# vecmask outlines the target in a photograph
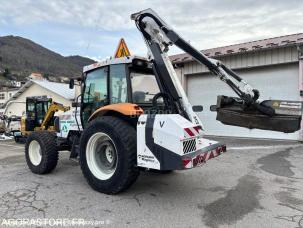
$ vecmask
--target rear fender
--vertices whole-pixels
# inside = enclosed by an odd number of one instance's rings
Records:
[[[92,121],[94,119],[98,116],[102,116],[106,115],[111,112],[115,112],[120,114],[124,116],[133,117],[131,116],[136,117],[144,113],[143,109],[137,105],[136,104],[128,103],[118,103],[120,104],[115,104],[107,105],[98,109],[92,114],[88,120],[88,122]]]

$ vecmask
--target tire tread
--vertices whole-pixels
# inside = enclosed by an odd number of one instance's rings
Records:
[[[137,166],[136,141],[136,131],[130,124],[123,120],[119,118],[110,116],[101,116],[103,117],[98,117],[91,122],[87,125],[86,129],[88,129],[95,126],[104,124],[109,126],[113,128],[115,132],[119,132],[119,138],[122,142],[124,146],[124,151],[127,153],[125,157],[126,157],[127,161],[126,178],[122,179],[114,188],[106,189],[99,189],[98,184],[94,182],[94,178],[88,178],[87,168],[85,167],[84,160],[80,158],[80,162],[82,171],[88,182],[95,190],[108,194],[116,194],[125,190],[131,186],[135,182],[139,175],[139,170]]]
[[[38,132],[34,132],[28,137],[25,148],[26,160],[27,163],[32,172],[38,174],[45,174],[49,173],[53,170],[54,170],[57,165],[59,156],[59,151],[58,153],[56,142],[55,135],[49,132],[45,131],[36,131]],[[29,144],[32,140],[35,140],[39,142],[42,150],[44,150],[43,155],[44,157],[41,162],[38,166],[34,166],[31,162],[29,158],[28,152]]]

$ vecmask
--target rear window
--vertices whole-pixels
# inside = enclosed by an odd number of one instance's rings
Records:
[[[150,73],[135,72],[131,72],[130,76],[131,76],[132,91],[133,101],[135,103],[151,103],[154,96],[156,94],[160,92],[158,84],[154,75]]]

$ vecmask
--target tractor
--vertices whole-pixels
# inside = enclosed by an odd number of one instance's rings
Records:
[[[192,106],[184,91],[168,55],[169,46],[175,45],[187,53],[200,63],[206,65],[210,71],[234,90],[238,97],[228,97],[220,95],[217,104],[211,109],[217,112],[217,119],[222,122],[231,125],[287,132],[292,132],[299,130],[302,113],[302,102],[282,101],[259,101],[259,91],[253,88],[239,76],[219,61],[209,58],[201,53],[182,38],[171,28],[151,9],[146,9],[131,16],[142,35],[149,51],[148,58],[133,56],[110,59],[84,67],[82,77],[76,80],[70,80],[70,89],[78,82],[81,86],[81,95],[76,98],[72,109],[58,115],[58,120],[53,132],[41,128],[29,135],[25,147],[26,162],[33,173],[44,174],[51,172],[57,165],[59,151],[67,150],[71,152],[70,157],[78,159],[84,176],[91,187],[97,191],[107,194],[116,194],[129,188],[136,180],[141,170],[156,170],[164,172],[175,170],[186,170],[200,166],[209,160],[223,154],[226,150],[226,146],[218,142],[204,138],[205,130],[203,124],[195,112],[202,110],[201,106]]]

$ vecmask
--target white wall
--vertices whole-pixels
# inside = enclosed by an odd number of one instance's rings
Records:
[[[288,139],[299,140],[299,132],[288,134],[270,131],[256,130],[249,130],[249,129],[225,125],[216,120],[216,112],[209,112],[209,106],[216,104],[217,95],[236,96],[232,90],[224,83],[214,76],[207,73],[204,74],[187,76],[188,82],[187,92],[190,100],[193,105],[204,105],[204,111],[198,114],[202,121],[206,129],[206,134],[212,135],[246,137],[265,138]],[[291,63],[293,64],[288,64],[273,66],[254,68],[238,71],[240,76],[255,88],[259,89],[260,93],[260,100],[273,99],[300,100],[298,88],[299,72],[298,63]]]
[[[17,89],[13,89],[15,90],[10,89],[8,90],[6,90],[0,91],[0,106],[1,106],[7,102],[7,100],[8,100],[19,90]],[[4,96],[4,99],[1,98]]]
[[[8,104],[6,110],[4,114],[8,116],[14,115],[19,116],[21,116],[24,111],[25,113],[26,106],[25,108],[26,97],[35,96],[42,96],[46,95],[48,97],[52,98],[55,102],[63,104],[65,106],[71,106],[72,101],[70,101],[64,98],[59,95],[48,90],[36,84],[33,84],[22,93],[18,98],[13,101],[13,103]]]

